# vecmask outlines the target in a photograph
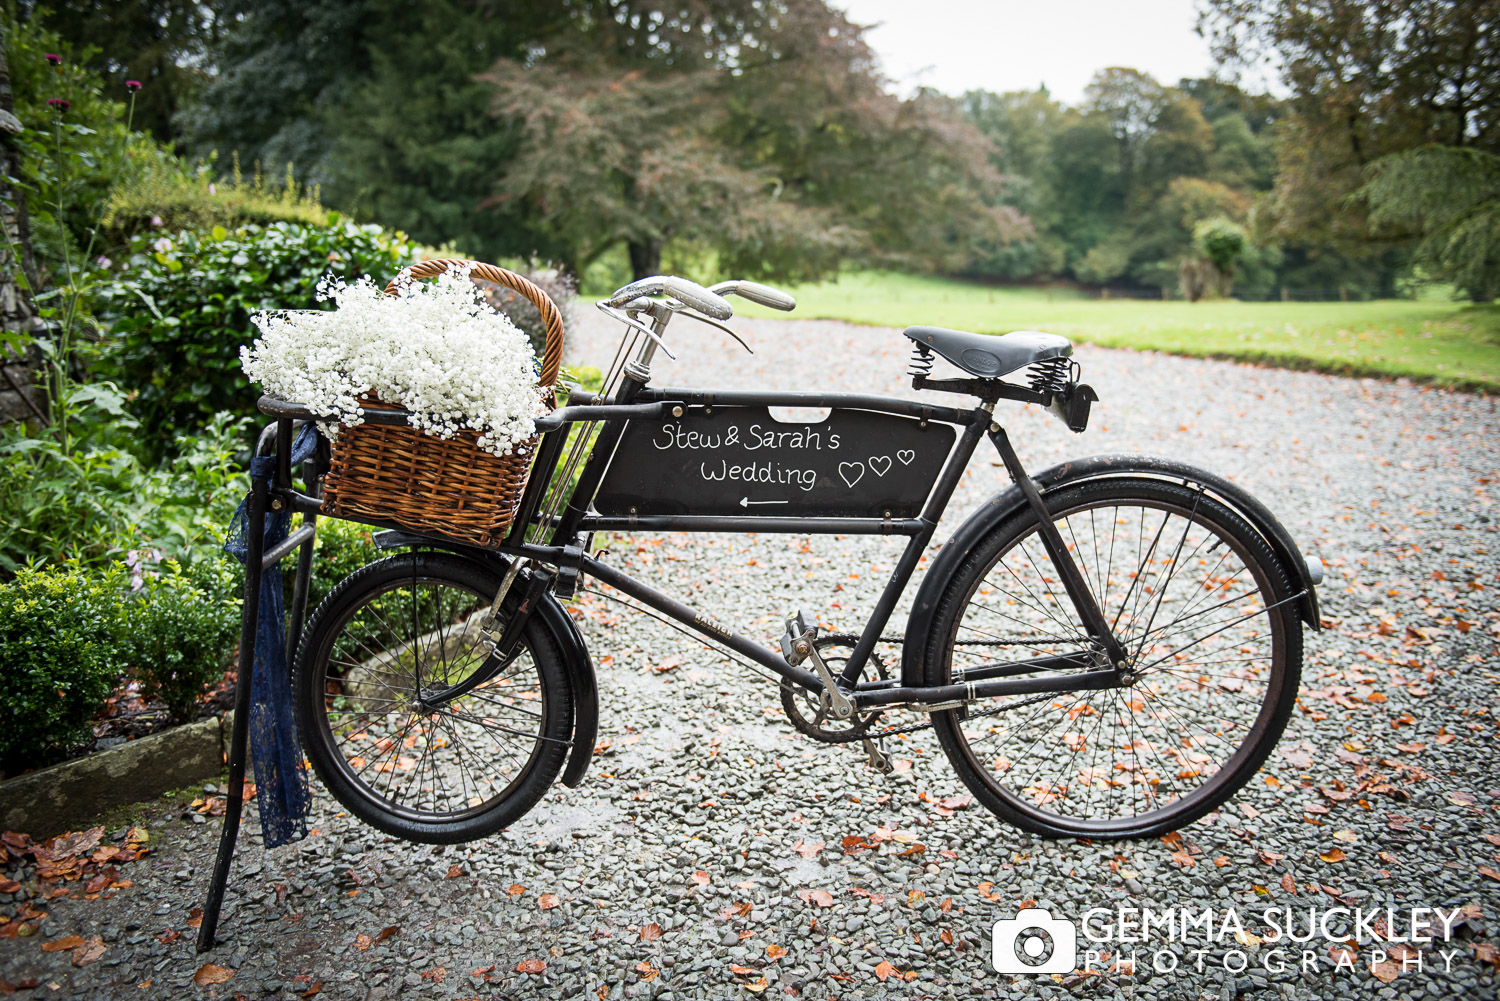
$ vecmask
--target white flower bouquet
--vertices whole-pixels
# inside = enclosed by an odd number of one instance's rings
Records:
[[[261,335],[241,353],[243,371],[270,395],[305,406],[326,420],[320,427],[332,439],[341,428],[363,424],[361,403],[376,400],[407,409],[411,426],[437,438],[450,439],[466,429],[478,433],[477,447],[496,456],[507,456],[535,434],[534,420],[544,409],[544,390],[539,388],[536,360],[527,337],[507,317],[493,309],[470,278],[473,262],[450,262],[433,281],[417,281],[409,268],[398,276],[391,296],[366,277],[350,283],[331,277],[319,284],[318,299],[335,303],[335,310],[266,311],[252,318]]]

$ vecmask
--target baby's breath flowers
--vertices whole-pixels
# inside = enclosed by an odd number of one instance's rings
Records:
[[[319,283],[318,300],[336,302],[335,311],[265,312],[252,318],[262,335],[240,353],[245,374],[273,396],[303,404],[327,421],[323,432],[335,438],[339,426],[362,424],[359,398],[368,395],[411,411],[410,425],[444,439],[466,428],[479,433],[478,447],[503,456],[535,433],[534,418],[543,410],[534,359],[528,339],[508,318],[489,307],[465,270],[455,268],[428,282],[413,281],[409,269],[398,275],[399,294],[388,297],[368,276],[349,284],[330,276]]]

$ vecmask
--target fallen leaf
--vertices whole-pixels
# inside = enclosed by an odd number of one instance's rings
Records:
[[[194,982],[200,986],[225,983],[234,975],[235,970],[218,966],[212,963],[206,963],[197,970],[193,978]]]
[[[519,884],[513,884],[508,888],[507,892],[510,896],[514,897],[522,895],[526,892],[525,887]]]
[[[300,998],[310,998],[320,994],[324,984],[323,980],[312,983],[307,990],[298,995]]]
[[[833,906],[834,901],[829,891],[822,889],[818,889],[810,892],[809,898],[812,903],[821,908],[828,908]]]
[[[546,964],[543,960],[536,958],[532,958],[521,961],[517,964],[515,968],[517,972],[528,974],[541,974],[546,968]]]
[[[381,931],[374,939],[375,944],[379,944],[397,933],[400,926],[388,926]]]
[[[1340,849],[1334,848],[1318,856],[1324,861],[1330,863],[1336,863],[1342,861],[1346,858],[1345,853]]]
[[[371,937],[363,933],[358,933],[353,946],[360,951],[366,951],[373,945],[373,941]]]
[[[892,974],[899,974],[899,970],[892,964],[888,961],[883,961],[876,966],[874,973],[881,982],[885,982]]]
[[[445,879],[453,879],[462,875],[462,866],[458,864],[452,864],[446,874]]]
[[[81,936],[71,935],[65,937],[46,942],[41,945],[41,950],[45,952],[54,952],[74,949],[83,944],[84,940]]]
[[[1476,962],[1489,962],[1496,970],[1500,970],[1500,949],[1491,943],[1483,942],[1477,942],[1472,944],[1475,955]]]
[[[1181,851],[1175,851],[1171,853],[1171,858],[1180,865],[1186,868],[1195,866],[1196,862],[1188,853]]]
[[[1297,889],[1295,881],[1292,874],[1288,873],[1283,875],[1281,882],[1283,890],[1293,895],[1297,895]]]
[[[766,951],[768,958],[774,961],[780,959],[788,954],[788,950],[781,946],[775,944],[771,944],[766,947]]]
[[[653,981],[658,975],[660,971],[645,960],[637,963],[635,968],[641,975],[641,979],[646,982]]]
[[[195,928],[199,928],[201,925],[203,914],[201,907],[196,906],[191,909],[189,918],[187,922],[188,927]]]
[[[655,941],[661,938],[663,933],[661,928],[658,923],[653,922],[644,926],[640,929],[640,938],[642,941],[649,942]]]
[[[443,982],[446,977],[446,971],[445,967],[440,966],[420,974],[419,975],[421,979],[430,980],[435,984]]]
[[[1350,830],[1340,830],[1333,833],[1332,837],[1336,840],[1346,843],[1354,843],[1358,841],[1358,835],[1354,832]]]
[[[766,990],[769,985],[768,979],[763,976],[743,985],[746,990],[752,993],[760,993]]]
[[[555,908],[560,905],[560,899],[556,894],[548,893],[544,893],[539,896],[538,901],[539,909],[546,910]]]
[[[707,885],[710,881],[710,875],[705,871],[699,870],[694,872],[692,879],[694,883],[700,886]]]
[[[737,975],[746,976],[754,975],[759,972],[757,969],[731,963],[729,968],[731,972]]]
[[[1390,983],[1395,980],[1401,971],[1400,963],[1392,961],[1387,961],[1370,965],[1370,972],[1374,977],[1384,983]]]
[[[12,894],[18,892],[21,888],[21,884],[17,881],[9,879],[0,880],[0,893]]]
[[[101,937],[95,936],[73,950],[72,962],[75,967],[83,967],[101,959],[106,951],[106,947]]]
[[[1497,872],[1493,867],[1487,866],[1481,866],[1476,870],[1479,874],[1495,880],[1500,881],[1500,872]]]

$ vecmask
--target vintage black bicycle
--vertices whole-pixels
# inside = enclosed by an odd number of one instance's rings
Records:
[[[557,778],[576,786],[595,749],[599,707],[592,658],[563,604],[587,587],[648,611],[776,678],[790,724],[814,740],[859,745],[875,768],[889,769],[882,740],[930,726],[964,785],[999,818],[1042,836],[1141,837],[1180,827],[1222,804],[1261,766],[1282,732],[1298,692],[1304,624],[1316,630],[1321,563],[1305,558],[1268,509],[1227,479],[1168,459],[1105,454],[1026,473],[995,411],[1002,402],[1037,403],[1081,433],[1095,400],[1064,337],[1031,331],[989,336],[931,327],[909,327],[913,387],[971,398],[968,406],[869,395],[679,389],[652,384],[652,366],[674,321],[687,317],[727,330],[731,295],[790,311],[792,297],[756,282],[728,281],[707,289],[675,276],[635,281],[596,305],[626,328],[600,392],[571,391],[565,405],[539,420],[542,435],[508,533],[488,546],[369,515],[386,556],[345,578],[301,626],[327,443],[307,465],[300,491],[289,458],[296,425],[317,417],[296,404],[263,398],[260,408],[274,419],[260,451],[277,456],[275,477],[250,495],[251,510],[303,511],[306,523],[252,565],[267,567],[301,547],[297,590],[290,607],[294,697],[305,752],[328,789],[350,812],[379,829],[418,842],[459,843],[496,832],[531,810]],[[824,633],[808,614],[790,614],[778,648],[769,648],[612,565],[596,545],[610,533],[735,532],[904,536],[907,542],[867,620],[857,631]],[[969,460],[987,439],[1015,484],[985,501],[946,541],[921,578],[902,630],[888,626]],[[782,420],[777,408],[817,408],[820,420]],[[370,411],[369,422],[401,423],[401,411]],[[946,379],[932,374],[939,357],[956,370]]]

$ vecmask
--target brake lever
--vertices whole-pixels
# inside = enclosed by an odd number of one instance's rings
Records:
[[[725,324],[692,309],[685,307],[677,312],[681,315],[686,316],[715,327],[728,334],[751,354],[755,354],[753,348],[734,331]]]
[[[669,349],[655,331],[627,313],[609,305],[606,301],[598,301],[595,305],[600,311],[646,335],[672,360],[677,360],[677,356]]]

